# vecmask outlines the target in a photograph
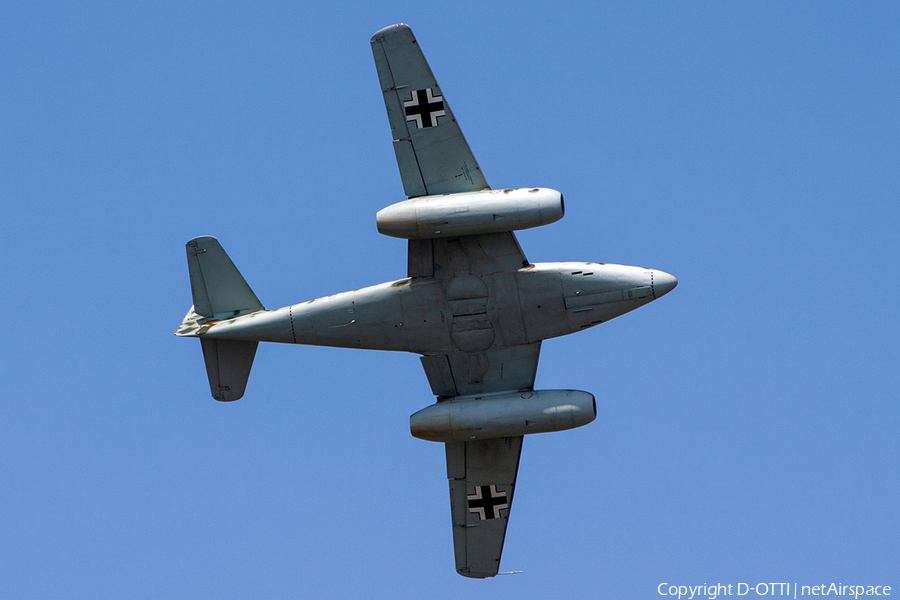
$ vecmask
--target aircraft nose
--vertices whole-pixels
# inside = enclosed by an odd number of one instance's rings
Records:
[[[654,270],[652,273],[652,285],[654,297],[659,298],[668,293],[677,286],[677,280],[674,276],[662,271]]]

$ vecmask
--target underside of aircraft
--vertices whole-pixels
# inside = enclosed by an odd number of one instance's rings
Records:
[[[666,272],[646,268],[588,262],[529,263],[513,231],[551,224],[565,216],[563,195],[549,188],[491,189],[411,29],[403,24],[386,27],[372,36],[371,45],[392,132],[393,145],[407,199],[380,210],[376,217],[379,233],[409,241],[406,278],[273,310],[265,309],[216,239],[205,235],[188,241],[187,252],[193,304],[175,335],[200,338],[212,396],[223,402],[242,398],[259,341],[411,352],[419,355],[436,402],[409,417],[412,436],[445,444],[457,573],[481,579],[498,574],[524,434],[566,430],[592,422],[597,414],[593,395],[576,390],[534,390],[541,341],[589,328],[643,306],[671,291],[678,281]]]

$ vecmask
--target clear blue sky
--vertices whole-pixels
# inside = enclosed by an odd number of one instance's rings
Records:
[[[900,594],[900,430],[897,261],[900,256],[900,11],[896,3],[768,2],[693,3],[381,2],[368,6],[341,1],[313,3],[3,3],[0,7],[0,299],[0,598],[658,598],[658,584],[790,582],[890,585]],[[568,213],[560,223],[519,234],[528,259],[612,262],[663,269],[679,277],[679,288],[661,300],[596,329],[544,343],[537,387],[585,389],[599,398],[597,422],[577,431],[526,437],[502,568],[525,574],[474,582],[455,575],[443,447],[410,437],[407,416],[434,401],[415,355],[291,346],[261,345],[244,400],[224,405],[210,399],[199,343],[172,335],[191,303],[183,243],[200,234],[217,235],[267,308],[404,277],[406,244],[377,234],[374,212],[404,197],[368,40],[377,29],[397,21],[411,24],[492,186],[547,186],[565,192]]]

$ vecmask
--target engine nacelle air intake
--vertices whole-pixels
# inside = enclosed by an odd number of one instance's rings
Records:
[[[564,217],[564,202],[562,194],[555,190],[544,188],[519,188],[416,197],[394,204],[379,211],[376,216],[378,231],[389,236],[406,239],[426,239],[521,230],[554,223]]]
[[[485,395],[461,396],[439,402],[415,413],[410,418],[410,429],[413,436],[424,440],[440,442],[458,442],[572,429],[592,422],[596,416],[596,403],[593,395],[587,392],[570,390],[542,390]]]

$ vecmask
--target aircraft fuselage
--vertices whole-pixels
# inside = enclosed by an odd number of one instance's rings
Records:
[[[516,271],[499,272],[480,277],[464,275],[445,280],[432,277],[408,278],[321,298],[271,311],[264,311],[213,322],[198,320],[196,331],[189,334],[218,339],[262,341],[422,353],[449,352],[454,349],[470,352],[486,350],[497,343],[507,346],[527,344],[576,332],[629,312],[663,295],[674,287],[674,278],[666,273],[638,267],[593,263],[562,262],[533,264]]]

